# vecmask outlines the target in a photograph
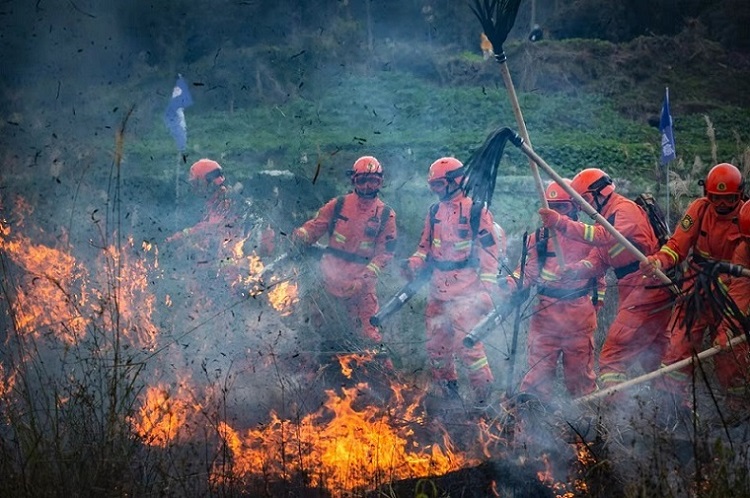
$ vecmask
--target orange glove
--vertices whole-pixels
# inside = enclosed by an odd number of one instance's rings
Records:
[[[542,225],[545,227],[554,229],[559,227],[561,223],[562,216],[557,212],[551,209],[545,208],[540,208],[538,211],[541,221]]]

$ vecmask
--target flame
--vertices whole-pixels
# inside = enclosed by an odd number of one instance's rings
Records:
[[[190,436],[188,423],[192,416],[202,408],[201,404],[191,401],[188,389],[182,383],[174,393],[164,383],[159,385],[147,387],[137,416],[130,417],[129,421],[135,432],[147,445],[165,447],[175,441],[187,440]]]
[[[12,303],[12,307],[16,328],[21,335],[28,335],[38,338],[49,328],[54,328],[57,338],[67,344],[75,344],[79,338],[85,335],[88,322],[80,311],[87,301],[87,295],[85,287],[87,272],[70,253],[63,250],[32,243],[29,238],[19,234],[12,238],[0,237],[0,249],[6,253],[12,262],[22,270],[22,275],[15,286],[16,298]],[[74,283],[78,283],[77,293],[73,288]]]
[[[233,464],[229,470],[223,466],[214,468],[212,482],[219,483],[231,478],[246,478],[256,474],[262,469],[263,475],[282,480],[299,473],[308,476],[312,487],[322,486],[338,496],[357,489],[366,489],[376,483],[411,477],[423,477],[443,474],[477,462],[455,451],[447,433],[443,433],[442,444],[421,445],[415,440],[412,426],[404,422],[419,423],[420,419],[415,414],[416,402],[409,405],[399,414],[389,414],[369,405],[357,411],[353,406],[359,392],[368,388],[364,383],[352,388],[343,388],[341,396],[332,390],[326,390],[327,400],[318,412],[306,416],[297,422],[280,418],[275,412],[271,412],[271,421],[261,428],[247,430],[244,434],[225,423],[221,424],[220,433],[232,456]],[[400,398],[400,392],[394,391],[395,397]],[[405,406],[394,402],[395,407]]]
[[[341,368],[341,372],[347,379],[351,379],[351,375],[353,371],[352,363],[356,363],[357,366],[361,366],[371,361],[374,357],[375,353],[359,353],[343,354],[336,356]]]
[[[292,312],[292,306],[299,301],[297,293],[298,289],[297,284],[286,280],[274,284],[267,290],[267,294],[269,302],[274,309],[280,312],[281,316],[289,316]]]

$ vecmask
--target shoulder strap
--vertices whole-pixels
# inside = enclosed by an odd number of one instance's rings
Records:
[[[392,209],[389,205],[385,204],[384,205],[381,215],[380,224],[378,232],[379,236],[383,231],[388,220],[390,216]]]
[[[344,202],[344,196],[337,196],[336,201],[331,218],[329,222],[328,233],[330,238],[333,233],[337,222],[340,216],[340,214],[343,208]]]
[[[477,236],[479,231],[479,227],[481,220],[481,216],[483,209],[483,204],[473,202],[471,207],[470,214],[470,227],[472,231],[472,237],[474,240]]]

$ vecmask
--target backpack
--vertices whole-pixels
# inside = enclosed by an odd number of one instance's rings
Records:
[[[476,238],[479,231],[482,210],[484,206],[478,203],[472,203],[470,214],[469,223],[472,233],[472,241]],[[429,214],[430,218],[430,242],[432,241],[433,237],[434,226],[437,220],[436,215],[439,208],[439,203],[435,203],[430,206]]]
[[[341,212],[343,208],[344,200],[345,196],[337,196],[332,215],[329,223],[328,232],[329,237],[333,235],[337,221],[342,218],[341,216]],[[386,203],[381,213],[380,222],[376,237],[382,232],[391,214],[391,208]]]
[[[646,192],[637,196],[633,201],[642,208],[646,213],[651,226],[655,235],[658,240],[660,247],[664,245],[672,235],[666,223],[664,214],[651,193]]]

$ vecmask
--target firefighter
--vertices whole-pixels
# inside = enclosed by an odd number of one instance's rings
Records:
[[[679,223],[672,237],[656,252],[648,257],[641,267],[646,273],[653,273],[654,268],[666,271],[684,262],[684,272],[685,282],[690,282],[691,277],[701,271],[701,267],[714,262],[729,262],[740,242],[741,236],[738,224],[738,214],[743,204],[744,182],[741,172],[732,164],[722,163],[714,166],[708,173],[703,183],[704,195],[691,203]],[[690,356],[693,351],[700,351],[706,329],[714,335],[722,318],[707,310],[698,315],[689,330],[685,321],[686,307],[678,305],[669,324],[671,339],[662,361],[663,367]],[[660,386],[675,395],[687,405],[687,391],[692,375],[692,367],[687,367],[667,374]],[[719,373],[726,366],[733,367],[728,363],[717,362],[716,368],[719,379],[727,379],[726,375]],[[729,276],[724,274],[722,278],[725,285],[729,283]]]
[[[328,233],[328,244],[320,261],[320,268],[326,292],[343,304],[348,316],[361,336],[359,340],[366,345],[380,345],[383,339],[378,328],[370,324],[370,319],[379,309],[376,291],[376,283],[383,270],[393,257],[397,238],[396,213],[378,197],[383,181],[383,167],[375,157],[363,156],[355,161],[349,173],[354,192],[332,199],[319,209],[315,216],[293,231],[292,242],[296,245],[311,245]]]
[[[602,273],[588,278],[575,274],[568,278],[566,272],[560,266],[547,228],[536,229],[529,241],[528,259],[524,267],[524,274],[522,279],[520,266],[507,280],[510,288],[519,291],[517,283],[522,282],[524,288],[537,286],[537,294],[530,320],[527,342],[528,371],[521,383],[520,392],[535,394],[544,403],[552,400],[558,360],[562,356],[564,384],[569,394],[575,397],[586,395],[597,389],[594,369],[594,335],[597,325],[596,313],[603,303],[605,287]],[[574,221],[578,221],[578,207],[561,187],[553,182],[545,190],[549,208]],[[597,260],[598,251],[585,243],[568,238],[560,238],[559,242],[567,265],[584,259]]]
[[[214,276],[221,275],[224,280],[241,294],[246,290],[242,281],[245,276],[245,264],[242,259],[254,251],[260,256],[269,256],[274,249],[274,233],[270,226],[262,221],[259,216],[248,212],[237,197],[242,190],[241,183],[231,187],[227,187],[222,167],[217,161],[204,158],[191,165],[189,172],[189,179],[195,195],[206,199],[203,216],[199,222],[167,238],[167,243],[183,239],[190,241],[191,251]],[[243,248],[240,255],[237,246],[239,242]]]
[[[472,199],[466,196],[460,187],[464,171],[463,164],[454,157],[443,157],[430,165],[427,181],[431,190],[440,200],[431,207],[426,218],[417,251],[402,264],[404,277],[412,281],[421,271],[431,271],[430,290],[425,312],[426,348],[437,395],[458,400],[458,378],[454,356],[458,356],[468,371],[468,378],[476,403],[483,405],[488,402],[494,380],[483,345],[479,344],[472,348],[463,347],[462,340],[482,318],[493,309],[492,295],[498,292],[497,282],[499,246],[495,233],[493,217],[486,207],[474,205]]]
[[[730,351],[717,357],[714,361],[717,379],[726,391],[727,395],[727,406],[736,415],[746,414],[747,399],[750,382],[750,348],[747,342],[734,345]],[[731,262],[746,269],[750,269],[750,202],[745,202],[739,212],[738,221],[741,238],[734,252]],[[728,288],[728,295],[732,300],[741,314],[740,321],[746,328],[750,319],[750,278],[746,276],[732,276]],[[728,348],[728,344],[735,334],[744,332],[738,328],[730,326],[726,318],[714,340],[714,344],[723,348]],[[750,332],[745,328],[744,333]]]
[[[539,213],[543,226],[554,229],[563,237],[598,247],[598,258],[594,261],[585,259],[566,268],[568,273],[586,275],[597,274],[607,266],[613,268],[618,284],[618,307],[615,318],[610,326],[599,357],[599,371],[598,382],[603,389],[616,385],[626,380],[630,369],[638,365],[646,372],[656,369],[670,339],[666,326],[670,318],[672,295],[665,287],[651,286],[654,280],[640,270],[638,259],[602,226],[584,224],[566,217],[551,209],[541,208]],[[624,236],[644,254],[651,254],[658,249],[658,242],[645,211],[634,202],[615,192],[615,186],[609,175],[597,167],[581,170],[572,180],[570,186],[590,204]]]

